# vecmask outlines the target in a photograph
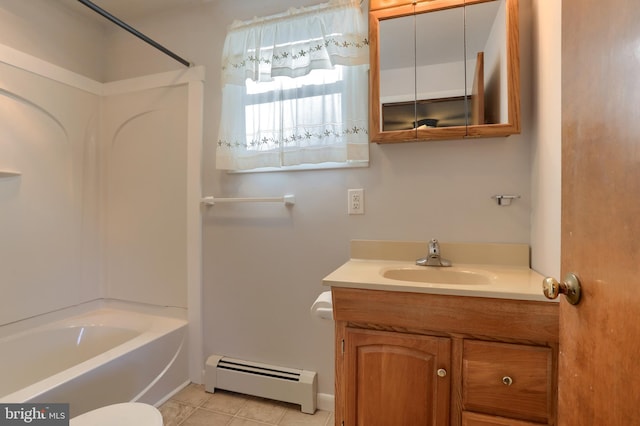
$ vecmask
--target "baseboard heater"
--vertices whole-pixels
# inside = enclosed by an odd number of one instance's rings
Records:
[[[301,405],[301,412],[312,414],[316,411],[317,382],[317,372],[294,369],[241,360],[217,355],[212,355],[207,359],[205,371],[205,390],[214,394],[216,388]]]

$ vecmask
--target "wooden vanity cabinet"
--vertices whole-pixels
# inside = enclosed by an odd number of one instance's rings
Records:
[[[558,322],[558,307],[556,303],[383,291],[334,287],[332,291],[336,332],[336,426],[418,426],[422,425],[445,426],[556,425]]]

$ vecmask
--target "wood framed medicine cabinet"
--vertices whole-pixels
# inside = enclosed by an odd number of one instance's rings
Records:
[[[369,21],[370,53],[370,68],[369,87],[370,93],[369,130],[370,142],[383,143],[506,136],[520,132],[519,0],[370,0]]]

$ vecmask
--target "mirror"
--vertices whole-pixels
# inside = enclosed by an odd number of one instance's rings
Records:
[[[518,0],[435,0],[412,3],[405,0],[371,0],[369,22],[371,62],[370,83],[370,140],[379,143],[476,137],[506,136],[520,132],[519,111],[519,85]]]

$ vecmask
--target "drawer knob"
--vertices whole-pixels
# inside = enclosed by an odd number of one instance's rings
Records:
[[[506,376],[502,378],[502,382],[504,385],[511,386],[513,384],[513,380],[510,376]]]
[[[572,273],[570,273],[565,276],[564,282],[558,282],[555,278],[548,277],[543,280],[543,294],[549,299],[556,299],[560,294],[564,294],[566,297],[568,302],[574,305],[579,303],[581,295],[581,288],[580,281],[576,275]]]
[[[443,368],[439,369],[438,368],[437,373],[438,377],[446,377],[447,373],[446,369],[441,369]]]

